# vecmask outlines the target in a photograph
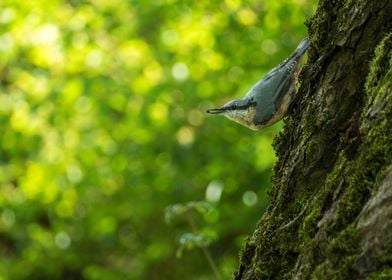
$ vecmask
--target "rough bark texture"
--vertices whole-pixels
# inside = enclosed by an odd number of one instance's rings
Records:
[[[275,140],[275,147],[279,160],[275,167],[274,183],[270,196],[270,207],[260,220],[254,233],[249,239],[241,255],[240,266],[234,279],[392,279],[392,30],[392,0],[320,0],[316,15],[307,23],[311,41],[308,64],[302,71],[302,83],[284,130]]]

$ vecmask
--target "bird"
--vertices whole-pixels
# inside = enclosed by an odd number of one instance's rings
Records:
[[[271,70],[259,81],[250,89],[244,97],[230,101],[219,108],[208,109],[206,113],[222,115],[252,130],[258,130],[273,125],[285,116],[295,93],[295,84],[299,61],[302,58],[309,46],[310,42],[308,38],[304,38],[299,44],[294,52],[290,56],[277,66]]]

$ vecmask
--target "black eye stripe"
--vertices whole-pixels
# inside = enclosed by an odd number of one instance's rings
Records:
[[[234,105],[229,108],[233,110],[240,109],[246,109],[253,106],[256,106],[256,102],[248,102],[250,103],[240,106]]]
[[[233,110],[240,109],[246,109],[251,105],[246,104],[246,105],[239,106],[235,105],[234,105],[229,108]]]
[[[235,110],[240,109],[238,110],[247,109],[250,107],[252,107],[256,106],[256,102],[253,101],[253,99],[251,100],[246,104],[240,106],[238,105],[232,105],[228,107],[227,106],[227,110]]]

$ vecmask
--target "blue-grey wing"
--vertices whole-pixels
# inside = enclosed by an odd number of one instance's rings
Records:
[[[252,98],[256,103],[262,105],[257,107],[257,108],[254,120],[257,123],[261,123],[270,118],[275,113],[283,98],[288,91],[290,91],[295,81],[294,73],[297,67],[299,61],[309,45],[309,42],[307,38],[301,41],[295,52],[280,64],[267,73],[267,74],[264,78],[251,88],[247,95],[248,98]]]
[[[294,82],[293,73],[295,69],[296,63],[292,61],[292,63],[283,67],[277,67],[271,70],[263,79],[253,86],[247,95],[247,97],[257,103],[254,119],[254,123],[258,124],[262,124],[269,120],[273,116],[277,110],[283,98],[290,88]]]

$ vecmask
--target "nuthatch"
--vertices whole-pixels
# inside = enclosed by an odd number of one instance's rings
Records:
[[[210,109],[206,112],[213,114],[220,114],[253,130],[257,130],[271,125],[282,119],[285,115],[290,104],[295,91],[296,73],[298,63],[301,58],[309,46],[309,39],[305,38],[300,43],[295,51],[285,60],[280,64],[274,68],[261,80],[254,85],[243,98],[233,100],[227,103],[220,108]]]

